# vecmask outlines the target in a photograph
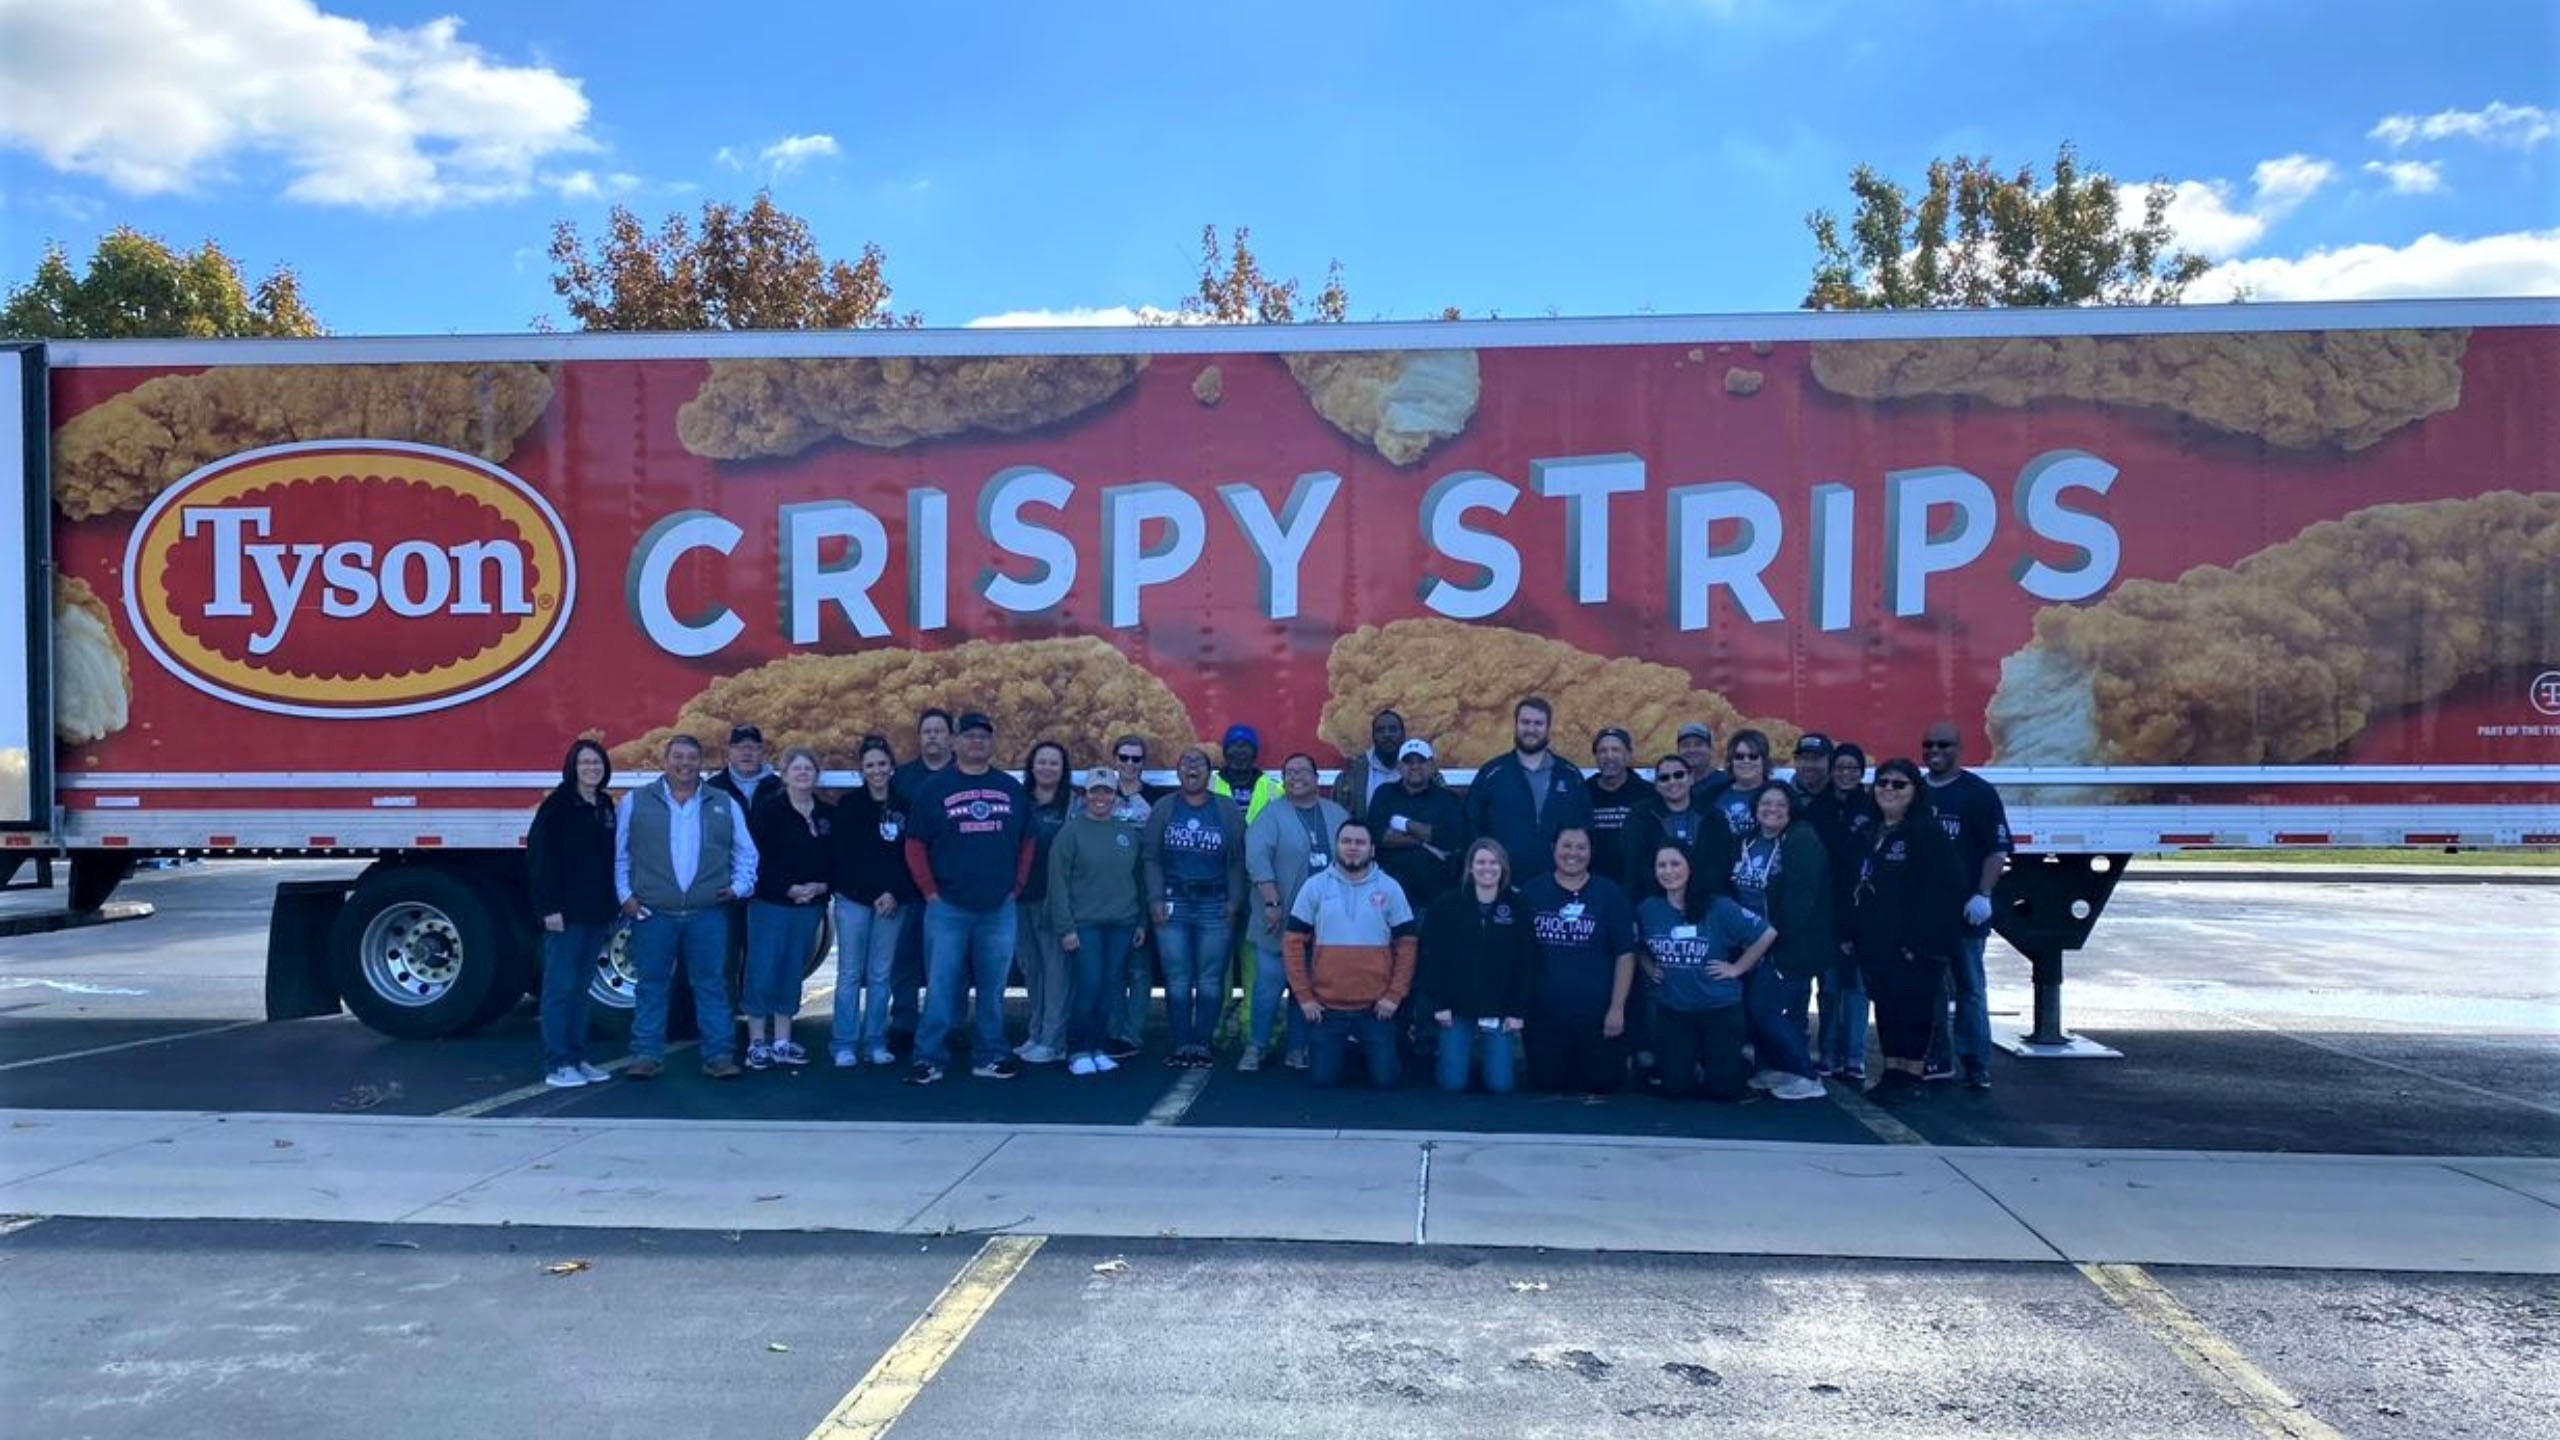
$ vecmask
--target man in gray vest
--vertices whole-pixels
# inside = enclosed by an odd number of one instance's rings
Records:
[[[695,737],[678,734],[667,743],[662,777],[625,795],[617,809],[615,877],[623,914],[631,924],[630,951],[637,975],[629,1079],[650,1080],[662,1071],[669,1011],[678,965],[688,974],[696,1004],[703,1072],[713,1079],[734,1079],[742,1072],[734,1057],[733,1019],[723,967],[728,936],[727,903],[753,893],[759,864],[743,808],[727,791],[701,783],[702,746]]]
[[[1259,1070],[1280,1009],[1285,981],[1285,936],[1289,913],[1310,874],[1329,868],[1336,832],[1350,816],[1341,804],[1322,795],[1314,758],[1302,753],[1289,756],[1282,769],[1282,802],[1266,805],[1247,827],[1245,843],[1247,880],[1256,893],[1258,909],[1248,912],[1247,932],[1256,951],[1239,1071]],[[1284,1063],[1303,1069],[1308,1043],[1305,1019],[1293,1008],[1288,1011]]]

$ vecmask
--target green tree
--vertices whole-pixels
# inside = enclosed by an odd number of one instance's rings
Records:
[[[680,212],[670,214],[653,232],[628,208],[615,205],[592,251],[573,222],[557,222],[549,247],[555,290],[580,328],[593,331],[832,329],[920,325],[921,315],[895,312],[882,249],[866,243],[857,261],[831,260],[822,255],[806,221],[776,206],[769,191],[760,191],[744,210],[723,202],[705,202],[697,226]]]
[[[280,265],[252,287],[234,260],[209,238],[189,253],[177,251],[160,238],[120,225],[100,239],[83,274],[75,274],[61,245],[48,245],[30,283],[11,287],[0,315],[0,334],[34,338],[152,338],[320,335],[324,328],[304,304],[294,271]]]
[[[2175,303],[2210,266],[2203,257],[2177,248],[2166,214],[2175,193],[2165,180],[2154,180],[2141,192],[2138,219],[2128,216],[2118,182],[2083,165],[2072,143],[2060,146],[2047,183],[2031,165],[2003,174],[1986,158],[1935,159],[1917,199],[1901,184],[1861,164],[1849,179],[1855,207],[1846,226],[1829,210],[1806,217],[1818,253],[1804,307],[1821,310]]]
[[[1195,291],[1180,303],[1179,314],[1189,320],[1229,324],[1280,324],[1296,322],[1301,286],[1297,279],[1277,280],[1264,272],[1250,247],[1250,229],[1237,226],[1229,243],[1222,246],[1215,224],[1203,226],[1198,280]],[[1314,297],[1309,321],[1338,322],[1346,320],[1349,302],[1338,259],[1329,264],[1324,285]]]

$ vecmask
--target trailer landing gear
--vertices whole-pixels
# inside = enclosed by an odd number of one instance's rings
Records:
[[[1994,929],[2030,961],[2033,993],[2032,1028],[2023,1033],[1994,1025],[1994,1042],[2011,1055],[2029,1058],[2122,1058],[2118,1051],[2066,1031],[2062,1022],[2063,955],[2084,944],[2125,870],[2129,855],[2033,854],[2015,857],[1996,894]]]

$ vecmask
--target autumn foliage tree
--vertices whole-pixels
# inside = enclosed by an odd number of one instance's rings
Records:
[[[1846,225],[1827,209],[1806,217],[1818,253],[1804,308],[1823,310],[2176,303],[2210,263],[2178,247],[2166,213],[2175,193],[2165,181],[2152,181],[2129,212],[2124,190],[2107,174],[2084,167],[2073,144],[2059,148],[2048,181],[2032,165],[2002,173],[1986,157],[1932,161],[1919,196],[1863,164],[1850,176],[1855,208]]]
[[[776,205],[767,190],[742,210],[724,202],[705,202],[697,225],[680,212],[671,214],[653,231],[627,207],[615,206],[592,250],[572,221],[557,222],[549,247],[553,287],[580,328],[593,331],[833,329],[919,325],[921,316],[895,312],[881,247],[866,243],[857,261],[831,260],[822,255],[806,221]]]
[[[304,304],[295,272],[281,265],[251,286],[236,262],[210,238],[191,251],[178,251],[160,238],[120,225],[99,240],[83,273],[75,274],[62,247],[49,244],[29,283],[11,287],[0,315],[0,334],[32,338],[197,338],[253,336],[315,336],[324,333],[321,323]]]
[[[1197,287],[1179,306],[1180,317],[1193,323],[1283,324],[1297,321],[1301,283],[1296,279],[1279,280],[1265,273],[1250,247],[1250,229],[1237,226],[1229,243],[1222,245],[1216,225],[1203,225]],[[1309,321],[1336,322],[1346,320],[1349,301],[1338,259],[1329,264],[1324,285],[1313,299]]]

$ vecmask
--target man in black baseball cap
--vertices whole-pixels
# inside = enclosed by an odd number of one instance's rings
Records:
[[[951,1038],[960,1027],[964,996],[975,990],[970,1073],[981,1079],[1011,1080],[1019,1069],[1005,1043],[1004,988],[1014,957],[1019,916],[1016,899],[1027,881],[1034,850],[1029,798],[1018,780],[993,766],[994,725],[986,713],[964,712],[955,726],[955,761],[909,799],[905,860],[926,905],[922,916],[928,972],[926,998],[908,1085],[936,1084],[952,1061]]]
[[[1829,737],[1821,733],[1808,731],[1799,737],[1794,750],[1794,767],[1792,783],[1800,799],[1811,800],[1826,794],[1831,784],[1830,763],[1834,747]]]

